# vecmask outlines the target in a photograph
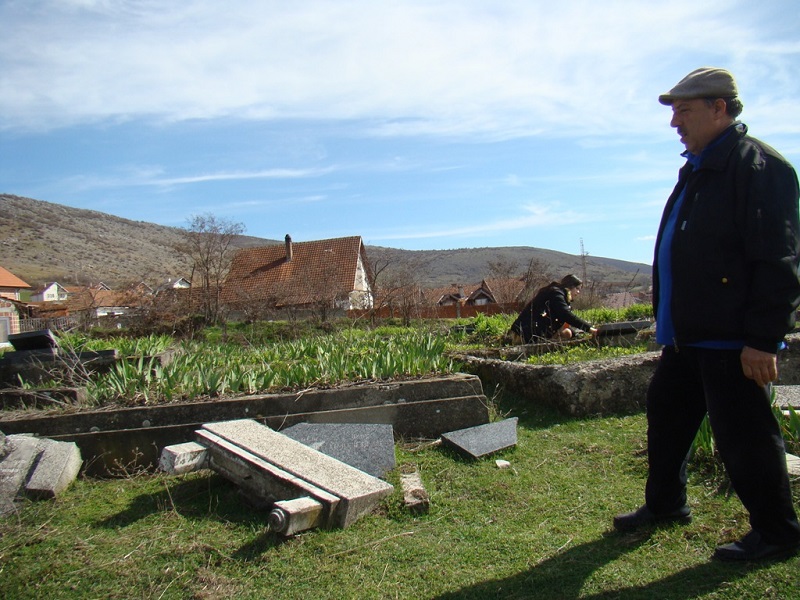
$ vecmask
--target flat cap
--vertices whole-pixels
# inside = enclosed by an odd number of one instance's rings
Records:
[[[659,96],[659,103],[670,106],[676,100],[682,100],[702,98],[730,98],[738,96],[738,90],[733,75],[725,69],[710,67],[703,67],[693,71],[687,75],[668,92]]]

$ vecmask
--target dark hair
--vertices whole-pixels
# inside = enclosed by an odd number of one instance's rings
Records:
[[[569,274],[562,278],[560,282],[560,286],[564,288],[576,288],[582,285],[582,281],[576,276],[572,274]]]
[[[705,98],[706,103],[710,108],[717,99],[722,99],[726,105],[726,114],[735,120],[740,115],[743,109],[743,104],[738,97],[723,97],[721,98]]]

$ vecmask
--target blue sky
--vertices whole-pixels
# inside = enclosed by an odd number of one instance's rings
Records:
[[[296,242],[360,234],[367,244],[412,249],[532,246],[579,254],[581,241],[589,255],[651,263],[653,239],[661,211],[683,159],[677,134],[669,127],[670,111],[656,99],[696,66],[728,67],[737,78],[750,131],[800,166],[800,13],[795,0],[643,2],[639,1],[355,0],[318,1],[200,0],[0,0],[0,191],[168,226],[185,226],[192,215],[206,213],[244,224],[248,235],[280,240],[289,232]]]

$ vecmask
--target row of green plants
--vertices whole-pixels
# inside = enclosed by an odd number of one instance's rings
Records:
[[[60,344],[69,354],[114,349],[126,360],[118,361],[111,370],[98,376],[87,377],[81,370],[68,371],[54,381],[54,385],[84,385],[94,405],[118,404],[125,405],[152,404],[226,395],[261,393],[283,389],[335,384],[347,381],[377,380],[452,372],[457,369],[448,351],[477,346],[501,345],[515,315],[482,315],[454,323],[421,322],[408,327],[393,324],[371,327],[364,323],[343,323],[321,330],[308,325],[294,327],[278,322],[234,324],[208,329],[194,339],[179,341],[168,335],[133,337],[77,333],[61,335]],[[554,361],[564,363],[620,354],[620,349],[599,349],[588,345],[552,355]],[[591,315],[598,323],[632,319],[630,312],[605,310]]]
[[[341,326],[328,332],[305,328],[302,337],[284,323],[242,324],[207,330],[197,339],[177,342],[169,335],[153,335],[135,338],[69,334],[61,337],[60,344],[70,353],[116,349],[126,360],[118,361],[110,371],[91,378],[74,369],[54,381],[52,385],[83,385],[88,389],[91,405],[134,405],[164,403],[238,394],[250,394],[323,385],[334,385],[349,381],[371,381],[454,372],[459,368],[448,351],[480,346],[502,345],[515,315],[480,315],[448,324],[428,322],[411,327],[387,325],[376,328]],[[563,345],[553,351],[527,358],[531,364],[562,364],[634,354],[645,350],[647,344],[643,341],[630,346],[602,347],[592,344]],[[593,309],[579,312],[584,319],[596,324],[652,318],[652,307],[640,305],[621,310]],[[788,416],[775,409],[790,451],[800,451],[800,416],[791,408]],[[715,456],[714,440],[706,419],[696,438],[694,451],[701,456]]]
[[[429,331],[413,329],[397,331],[351,329],[326,335],[256,346],[236,343],[212,343],[198,340],[184,341],[172,348],[169,336],[153,336],[133,340],[127,338],[96,340],[85,338],[65,339],[63,345],[75,352],[115,348],[127,359],[119,361],[108,371],[83,382],[95,404],[141,405],[235,394],[251,394],[290,388],[296,389],[317,385],[331,385],[347,381],[377,380],[447,373],[456,370],[453,361],[446,353],[445,339]]]

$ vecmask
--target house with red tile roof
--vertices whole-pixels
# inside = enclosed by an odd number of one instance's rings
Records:
[[[14,300],[20,300],[20,291],[23,289],[31,289],[30,285],[1,266],[0,267],[0,297],[7,298]]]
[[[255,307],[265,310],[311,310],[324,316],[331,310],[367,309],[373,306],[370,269],[364,245],[360,236],[355,236],[294,243],[288,234],[284,244],[241,249],[235,254],[222,291],[222,301],[235,312],[246,313]]]
[[[65,305],[70,314],[87,313],[90,318],[112,317],[136,313],[144,304],[143,295],[135,290],[127,290],[119,291],[89,286],[82,288],[70,288],[70,295]]]
[[[425,297],[434,304],[441,306],[449,306],[458,304],[470,306],[479,306],[499,303],[504,304],[517,302],[524,288],[524,281],[520,279],[494,279],[490,280],[484,279],[479,283],[463,285],[453,284],[449,286],[429,289],[424,292]]]
[[[24,289],[31,289],[30,285],[4,268],[0,266],[0,344],[7,344],[9,334],[16,334],[20,332],[20,316],[19,311],[20,291]]]

